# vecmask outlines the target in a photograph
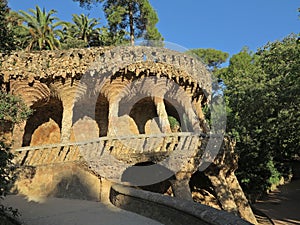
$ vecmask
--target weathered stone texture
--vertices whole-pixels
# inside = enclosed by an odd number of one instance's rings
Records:
[[[33,146],[43,145],[47,144],[51,144],[60,143],[60,128],[54,120],[50,119],[48,122],[44,123],[41,125],[33,132],[30,145]]]
[[[80,119],[74,123],[74,124],[72,127],[70,142],[78,142],[90,140],[96,140],[99,136],[99,128],[95,120],[92,119],[88,117],[83,117],[85,118]]]
[[[113,204],[121,208],[152,218],[161,222],[164,224],[177,225],[185,224],[206,225],[212,224],[217,225],[250,225],[250,223],[232,214],[203,205],[189,201],[184,200],[145,191],[135,189],[118,185],[113,185],[110,197]]]

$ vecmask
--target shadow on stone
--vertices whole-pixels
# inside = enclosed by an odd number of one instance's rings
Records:
[[[78,177],[79,176],[73,175],[71,176],[62,178],[62,180],[58,183],[51,196],[59,198],[77,199],[86,200],[94,200],[90,193],[88,186],[82,183]]]
[[[121,181],[125,183],[127,183],[133,186],[148,187],[152,186],[159,183],[163,182],[173,176],[175,176],[173,172],[167,168],[158,164],[156,164],[152,162],[143,162],[135,165],[126,169],[122,175]]]

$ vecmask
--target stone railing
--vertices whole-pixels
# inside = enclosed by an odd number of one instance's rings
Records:
[[[132,188],[120,185],[113,185],[110,194],[110,201],[116,206],[123,209],[134,212],[153,219],[167,225],[179,225],[183,224],[204,225],[250,225],[252,224],[232,214],[225,211],[221,211],[202,204],[160,194],[137,189]]]
[[[128,164],[133,164],[142,161],[159,161],[167,156],[172,152],[177,151],[176,157],[180,158],[181,154],[185,154],[183,150],[190,149],[193,151],[199,148],[199,137],[204,138],[205,134],[183,132],[181,133],[176,133],[149,135],[143,134],[132,136],[110,137],[101,137],[97,139],[83,142],[67,143],[61,143],[48,145],[23,147],[15,150],[15,160],[18,165],[23,166],[37,166],[57,163],[81,161],[80,160],[97,162],[102,157],[104,158],[111,155],[118,160]]]

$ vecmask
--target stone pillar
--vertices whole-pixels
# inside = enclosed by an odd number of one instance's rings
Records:
[[[13,122],[9,121],[2,120],[1,122],[0,120],[0,141],[3,141],[7,146],[8,144],[8,146],[12,144],[13,138],[12,132],[13,130],[13,126],[14,126]]]
[[[24,121],[19,124],[16,124],[14,127],[12,137],[13,143],[12,148],[14,149],[22,147],[23,141],[23,137],[25,133],[26,122],[28,121]]]
[[[171,129],[170,124],[168,119],[168,115],[166,111],[165,105],[163,99],[164,98],[158,97],[154,97],[154,99],[153,99],[155,104],[157,113],[159,120],[159,124],[160,128],[163,133],[171,133]]]
[[[68,142],[70,141],[71,131],[73,120],[73,112],[74,102],[74,98],[65,98],[67,99],[62,99],[63,109],[61,133],[61,142],[64,143]]]
[[[116,124],[119,112],[119,101],[111,99],[109,101],[109,105],[108,122],[108,127],[107,134],[108,136],[116,134],[113,131],[114,127],[119,125],[117,124]]]
[[[191,175],[188,173],[180,172],[175,175],[176,178],[177,179],[169,181],[171,182],[172,189],[175,197],[191,201],[193,201],[192,196],[191,189],[190,191],[189,183]]]
[[[195,99],[193,102],[193,105],[196,111],[197,117],[198,117],[200,121],[200,125],[203,130],[203,132],[207,133],[209,130],[209,128],[205,120],[205,118],[204,114],[202,110],[201,104],[201,100],[196,101]]]
[[[228,175],[227,175],[226,179],[229,186],[230,188],[231,186],[232,193],[235,199],[235,202],[238,208],[239,215],[244,219],[254,224],[258,224],[253,212],[245,195],[234,173],[233,172]]]
[[[100,194],[100,201],[103,203],[109,203],[110,201],[110,192],[112,184],[112,182],[104,178],[101,178],[101,182],[100,187],[101,185],[100,189],[101,187]]]
[[[211,182],[215,192],[216,192],[217,198],[219,201],[222,207],[225,211],[232,212],[237,215],[238,215],[238,209],[234,199],[234,197],[229,186],[228,185],[224,174],[222,170],[215,174],[214,175],[210,173],[208,175],[206,172],[206,174]]]

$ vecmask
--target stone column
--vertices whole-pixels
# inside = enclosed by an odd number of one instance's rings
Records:
[[[109,105],[108,122],[108,128],[107,132],[108,136],[116,134],[113,131],[114,127],[117,126],[118,126],[117,121],[118,116],[119,112],[119,101],[117,100],[110,99],[109,101]]]
[[[74,102],[74,98],[68,98],[64,99],[64,98],[62,99],[63,109],[61,133],[61,142],[64,143],[68,142],[70,141],[71,131],[73,120],[73,112]]]
[[[101,187],[99,188],[101,188],[100,193],[100,202],[105,203],[109,203],[110,201],[110,192],[112,184],[112,182],[104,178],[101,178],[101,184],[100,182]]]
[[[223,209],[229,212],[233,212],[234,214],[238,215],[238,209],[234,199],[234,197],[227,182],[224,174],[222,170],[221,170],[215,174],[210,173],[206,173],[206,174],[211,182],[215,192],[216,192],[217,198],[219,201]]]
[[[189,173],[180,172],[175,175],[176,178],[177,179],[169,181],[171,182],[172,189],[175,197],[191,201],[193,201],[192,196],[189,185],[190,177],[191,177]]]
[[[19,124],[16,124],[14,127],[12,137],[13,143],[12,148],[14,149],[22,147],[23,141],[23,136],[25,135],[25,131],[26,123],[28,121],[24,121]]]
[[[197,116],[198,117],[200,121],[200,125],[203,130],[203,132],[207,133],[209,130],[209,128],[205,120],[205,118],[204,114],[202,110],[201,104],[201,100],[196,101],[195,99],[193,102],[193,105],[195,108]]]
[[[160,128],[163,133],[171,133],[171,129],[170,124],[168,119],[168,115],[166,111],[165,105],[163,99],[164,98],[158,97],[154,97],[153,99],[155,104],[157,113],[159,120],[159,124]]]
[[[232,193],[235,199],[235,202],[238,208],[239,214],[241,217],[250,222],[254,224],[258,224],[250,205],[237,179],[237,178],[233,172],[228,175],[227,175],[226,179],[229,186],[231,187]]]

